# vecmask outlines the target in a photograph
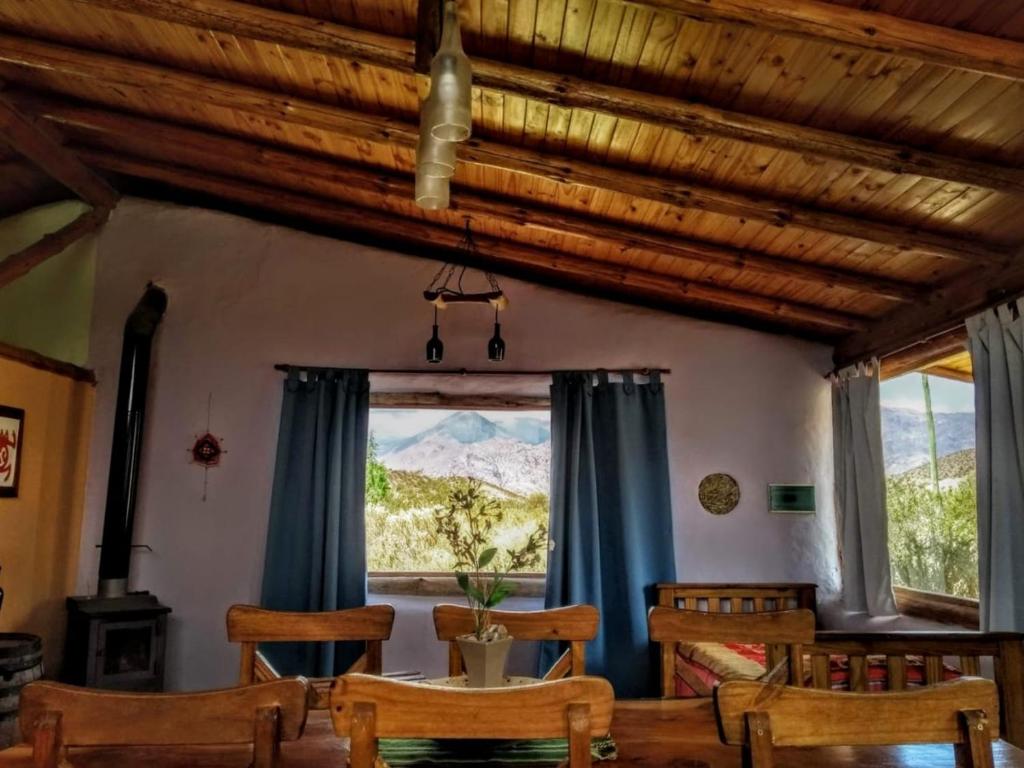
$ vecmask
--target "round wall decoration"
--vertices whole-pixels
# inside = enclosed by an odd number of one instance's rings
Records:
[[[712,514],[721,515],[729,513],[737,506],[740,498],[740,491],[737,481],[730,475],[723,473],[712,473],[703,478],[699,485],[698,496],[703,508]]]

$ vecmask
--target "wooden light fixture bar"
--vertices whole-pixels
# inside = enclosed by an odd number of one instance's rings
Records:
[[[299,191],[310,191],[311,185],[340,194],[353,190],[408,200],[414,189],[410,178],[335,160],[324,159],[100,109],[69,104],[51,98],[18,96],[17,101],[42,118],[55,122],[70,138],[113,151],[122,150],[138,155],[270,184],[279,183]],[[460,187],[451,209],[476,218],[502,219],[519,229],[538,229],[612,243],[620,250],[655,253],[690,261],[797,280],[813,285],[884,296],[897,301],[912,301],[923,295],[924,287],[865,273],[685,239],[650,228],[634,227],[491,195],[485,195]]]
[[[460,147],[460,159],[472,165],[495,168],[569,185],[609,191],[687,209],[711,212],[740,219],[756,220],[780,227],[794,226],[888,246],[903,251],[913,251],[972,262],[1002,264],[1009,258],[1005,249],[901,225],[847,215],[667,177],[654,176],[491,141],[471,138]],[[68,77],[117,84],[119,91],[159,91],[164,97],[203,102],[254,115],[272,123],[287,123],[325,130],[355,139],[413,150],[419,135],[415,125],[401,120],[351,111],[308,100],[181,71],[7,35],[0,35],[0,61],[21,67],[39,68]]]
[[[611,85],[473,56],[474,86],[563,107],[593,111],[672,130],[737,140],[795,153],[813,155],[891,173],[908,174],[1009,192],[1024,193],[1024,173],[1019,169],[946,155],[708,106],[704,104],[616,87]],[[440,25],[439,0],[419,0],[416,42],[233,0],[77,0],[84,4],[215,31],[372,65],[405,74],[428,72]],[[976,38],[1009,48],[1024,63],[1024,44],[976,35],[898,19],[922,39],[931,39],[937,31],[963,41],[961,48],[977,43]],[[894,18],[861,10],[858,17],[879,17],[882,23]],[[707,13],[718,12],[720,4],[696,3]],[[824,3],[815,4],[846,13],[849,9]],[[649,5],[663,9],[656,0]],[[686,15],[701,16],[691,9]]]

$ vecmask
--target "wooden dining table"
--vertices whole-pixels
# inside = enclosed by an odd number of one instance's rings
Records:
[[[618,758],[607,765],[635,768],[741,768],[740,750],[719,744],[711,699],[695,700],[624,700],[616,703],[612,732],[618,748]],[[776,749],[776,768],[955,768],[954,752],[951,745],[912,745],[904,746],[860,748]],[[71,751],[70,764],[76,768],[245,768],[251,759],[251,749],[220,747],[192,747],[184,748],[94,748]],[[335,737],[327,711],[312,711],[302,739],[282,744],[280,768],[322,768],[346,766],[348,741]],[[1024,768],[1024,751],[1002,741],[994,742],[994,768]],[[31,750],[25,745],[0,752],[0,768],[28,768],[31,764]]]

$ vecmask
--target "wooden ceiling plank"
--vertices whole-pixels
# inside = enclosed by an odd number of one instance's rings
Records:
[[[922,373],[963,382],[968,383],[974,383],[974,377],[972,372],[963,371],[956,369],[940,365],[935,365],[922,370]]]
[[[607,240],[620,250],[643,249],[691,262],[712,264],[777,277],[795,279],[821,286],[880,295],[900,301],[914,301],[922,296],[923,287],[878,276],[697,241],[690,241],[673,234],[540,207],[515,200],[477,194],[461,186],[453,197],[453,210],[481,216],[501,216],[516,227]],[[72,137],[107,136],[105,146],[114,147],[123,144],[129,150],[144,143],[181,157],[190,150],[200,163],[203,157],[249,159],[269,174],[291,172],[299,176],[316,176],[335,179],[340,184],[350,184],[409,200],[413,185],[408,178],[276,149],[149,120],[59,102],[55,99],[26,96],[18,101],[44,118],[55,122]]]
[[[857,240],[874,242],[905,251],[916,251],[973,262],[1003,264],[1008,258],[1007,249],[897,224],[861,218],[670,178],[663,178],[472,137],[459,148],[462,162],[518,173],[564,185],[580,185],[596,190],[609,190],[643,199],[716,214],[738,220],[755,219],[777,227],[793,226],[819,230]],[[168,98],[180,98],[190,103],[210,104],[258,117],[262,123],[277,124],[284,121],[324,130],[390,147],[414,148],[418,133],[416,126],[398,119],[346,110],[305,99],[163,67],[7,35],[0,35],[0,61],[30,69],[40,69],[76,80],[91,79],[119,86],[117,91],[157,92]]]
[[[757,27],[762,30],[819,41],[832,42],[870,51],[891,54],[932,64],[1017,81],[1024,81],[1024,44],[1012,40],[979,34],[817,0],[788,0],[784,2],[765,2],[761,0],[622,0],[628,4],[670,12],[710,21]]]
[[[401,237],[427,246],[459,249],[463,236],[461,228],[440,227],[430,222],[388,214],[376,209],[354,207],[337,202],[190,169],[107,151],[83,150],[92,162],[108,171],[155,180],[307,219],[320,220],[326,216],[330,221],[359,231]],[[667,300],[682,304],[692,302],[729,308],[778,320],[817,327],[821,331],[835,332],[837,328],[866,325],[860,318],[769,297],[729,290],[654,273],[627,269],[617,265],[543,250],[481,234],[475,237],[480,251],[495,263],[541,269],[569,276],[601,281],[626,293],[632,290],[657,294]],[[451,261],[451,255],[421,253],[425,256]]]
[[[671,129],[713,135],[799,153],[805,153],[895,173],[907,173],[1016,193],[1024,193],[1024,170],[972,160],[721,109],[704,104],[635,91],[585,79],[474,57],[474,84],[558,106],[603,112],[618,118],[636,120]],[[420,51],[427,50],[433,35],[440,32],[429,12],[438,12],[439,0],[420,0],[419,14],[424,14],[414,49],[409,41],[264,8],[235,0],[76,0],[81,3],[214,30],[409,73],[429,71],[429,56],[423,65]]]
[[[961,324],[949,331],[932,337],[883,357],[881,365],[881,380],[888,380],[946,360],[953,355],[963,352],[966,348],[967,335],[965,326]]]
[[[4,93],[0,93],[0,135],[16,150],[58,181],[95,207],[112,208],[118,200],[118,193],[102,178],[91,170],[63,146],[52,130],[38,124],[31,116],[24,113],[14,105]]]
[[[930,295],[927,299],[898,309],[870,323],[869,328],[841,340],[835,349],[834,360],[839,367],[877,356],[883,356],[893,353],[962,325],[967,317],[1024,294],[1024,255],[1018,255],[1015,260],[1006,265],[991,265],[963,270]]]
[[[50,258],[60,253],[77,240],[99,229],[108,218],[111,209],[104,207],[97,207],[86,211],[69,223],[55,231],[44,235],[40,240],[0,261],[0,289],[24,275]]]

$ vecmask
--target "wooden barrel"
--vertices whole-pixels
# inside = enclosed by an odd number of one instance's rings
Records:
[[[0,633],[0,750],[20,741],[17,721],[20,693],[22,688],[29,683],[40,678],[43,672],[42,651],[42,640],[38,636],[18,633]]]

